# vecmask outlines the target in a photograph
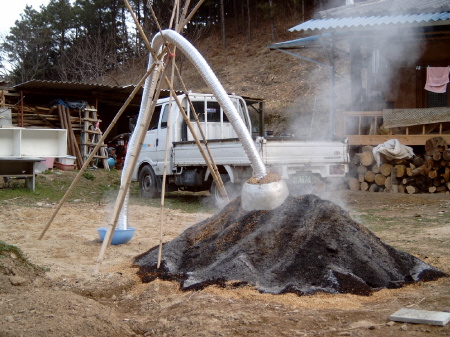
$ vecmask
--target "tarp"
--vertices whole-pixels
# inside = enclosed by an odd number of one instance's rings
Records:
[[[382,144],[376,146],[373,150],[373,154],[376,162],[379,167],[381,163],[381,154],[384,154],[389,160],[396,159],[409,159],[413,157],[414,153],[412,148],[401,144],[398,139],[391,139]]]

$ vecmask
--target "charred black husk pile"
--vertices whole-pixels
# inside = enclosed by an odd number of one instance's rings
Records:
[[[240,206],[240,198],[236,199],[216,215],[187,229],[178,237],[164,245],[161,267],[157,269],[158,246],[135,258],[135,265],[139,267],[138,273],[144,283],[158,278],[179,281],[183,290],[200,289],[212,284],[232,286],[247,284],[255,286],[259,291],[277,294],[291,292],[301,295],[321,291],[331,293],[348,293],[366,295],[382,288],[397,288],[407,283],[433,280],[447,275],[406,252],[399,251],[384,243],[368,229],[351,219],[348,213],[338,206],[313,195],[290,197],[274,211],[244,211]]]

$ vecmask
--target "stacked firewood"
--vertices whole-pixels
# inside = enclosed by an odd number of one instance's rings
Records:
[[[390,160],[385,156],[381,154],[381,162],[378,166],[373,155],[373,146],[364,146],[361,153],[356,153],[352,158],[350,165],[350,171],[348,183],[351,190],[358,190],[374,192],[409,193],[409,194],[420,193],[445,193],[450,194],[450,152],[445,141],[440,137],[435,137],[430,139],[426,142],[424,155],[416,156],[410,159],[400,159]]]
[[[12,122],[15,126],[19,125],[19,119],[22,115],[23,119],[23,126],[29,128],[61,128],[61,124],[58,112],[57,106],[53,106],[52,108],[48,108],[39,106],[23,106],[23,114],[19,113],[16,106],[12,106]],[[82,127],[82,120],[79,114],[79,111],[70,108],[70,122],[74,131],[80,131]]]

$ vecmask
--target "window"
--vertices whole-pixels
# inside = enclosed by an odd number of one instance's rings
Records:
[[[217,102],[212,102],[208,101],[207,104],[206,115],[206,120],[209,122],[220,122],[221,120],[221,111],[220,104]],[[205,120],[205,116],[204,101],[194,101],[196,102],[192,102],[195,110],[198,116],[200,122],[204,122]],[[223,115],[223,120],[224,122],[228,122],[228,118],[224,113]],[[190,118],[190,119],[195,121],[195,119],[192,112]]]
[[[161,128],[167,128],[168,115],[169,109],[169,104],[166,104],[164,107],[163,113],[161,119]]]
[[[153,113],[152,118],[150,123],[149,128],[148,130],[157,129],[158,125],[158,123],[161,111],[161,106],[156,106]]]

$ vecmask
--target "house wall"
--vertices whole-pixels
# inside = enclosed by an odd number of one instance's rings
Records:
[[[426,70],[427,66],[439,67],[444,66],[450,66],[450,48],[447,47],[450,43],[449,38],[444,38],[426,42],[422,48],[423,52],[416,64],[405,67],[398,67],[391,70],[391,79],[389,83],[382,92],[386,102],[392,102],[394,108],[402,109],[407,108],[424,108],[428,107],[427,102],[428,93],[424,88],[426,81]],[[447,95],[447,106],[450,106],[450,95]],[[449,88],[446,89],[448,94]]]

